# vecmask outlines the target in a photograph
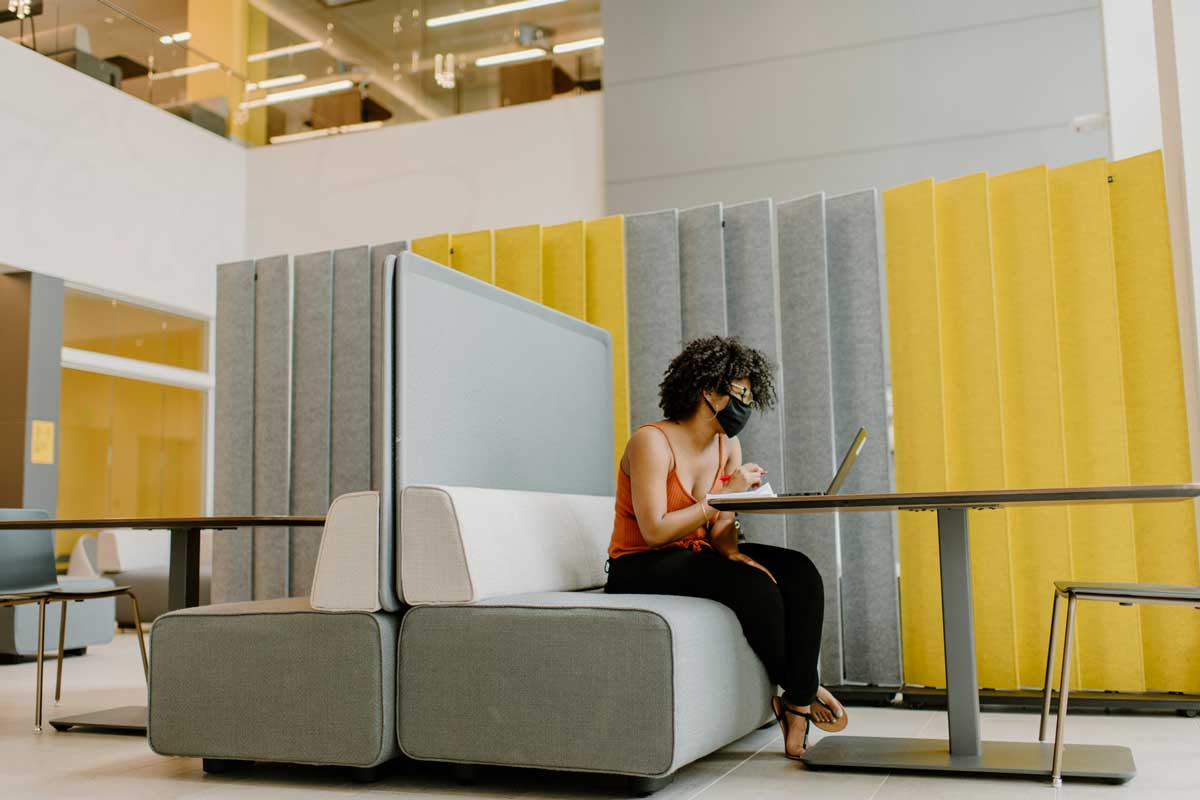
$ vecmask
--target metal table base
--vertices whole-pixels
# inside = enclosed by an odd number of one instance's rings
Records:
[[[48,723],[57,731],[65,731],[75,728],[94,731],[145,734],[147,729],[147,706],[125,706],[105,710],[52,719]]]

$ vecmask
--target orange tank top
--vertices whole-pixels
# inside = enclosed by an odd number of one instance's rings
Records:
[[[639,528],[632,503],[630,476],[618,465],[618,473],[614,527],[608,551],[609,558],[616,558],[626,554],[673,547],[686,547],[698,551],[712,546],[707,540],[707,532],[704,525],[672,542],[657,547],[647,544]],[[698,502],[681,482],[677,472],[678,463],[673,446],[665,431],[657,425],[652,424],[645,427],[653,427],[666,437],[672,456],[673,466],[667,478],[667,513],[674,512],[688,507]],[[718,440],[718,472],[713,481],[713,489],[717,488],[723,459],[723,435]]]

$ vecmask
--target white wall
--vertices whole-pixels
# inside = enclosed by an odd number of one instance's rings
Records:
[[[214,264],[242,257],[245,244],[245,152],[242,148],[93,79],[0,38],[0,75],[5,76],[0,136],[0,264],[43,273],[188,312],[213,315],[215,307]]]
[[[1110,158],[1116,160],[1162,148],[1163,137],[1155,43],[1153,0],[1102,0],[1102,8],[1109,117]]]
[[[598,217],[604,214],[604,174],[602,144],[602,101],[598,95],[584,95],[345,135],[256,149],[248,152],[247,217],[248,255],[258,257],[408,239],[431,234]]]
[[[924,177],[945,178],[980,170],[996,173],[1040,163],[1055,165],[1107,155],[1106,131],[1073,132],[1073,118],[1107,111],[1099,0],[923,0],[917,4],[874,0],[745,0],[736,4],[721,0],[606,0],[603,4],[607,207],[612,213],[769,197],[784,200],[820,190],[838,193],[868,186],[888,187]]]

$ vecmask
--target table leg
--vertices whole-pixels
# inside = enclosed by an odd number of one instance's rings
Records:
[[[199,606],[199,570],[200,528],[175,528],[170,531],[170,557],[168,587],[168,610]]]
[[[939,545],[950,751],[954,755],[978,756],[981,751],[979,696],[973,623],[973,609],[967,512],[966,508],[947,508],[937,510]]]

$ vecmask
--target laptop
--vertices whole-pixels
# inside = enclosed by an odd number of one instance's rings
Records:
[[[52,530],[0,530],[0,595],[52,591],[59,589],[55,560],[54,535]],[[0,509],[0,519],[24,519],[49,518],[45,510],[19,509]]]
[[[836,494],[840,491],[867,439],[867,430],[861,426],[840,464],[827,489],[823,492],[807,492],[799,493],[799,496],[824,496]]]

